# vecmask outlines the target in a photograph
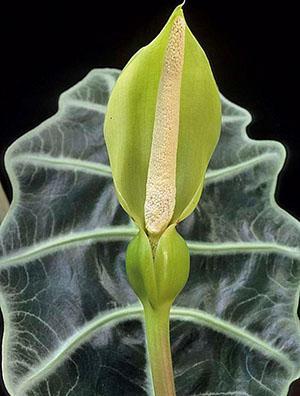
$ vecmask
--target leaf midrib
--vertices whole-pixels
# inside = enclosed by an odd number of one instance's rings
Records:
[[[23,379],[21,384],[16,388],[16,395],[24,394],[25,390],[37,383],[48,375],[58,366],[75,350],[92,336],[95,332],[100,330],[105,327],[115,325],[125,321],[137,319],[142,321],[143,308],[138,304],[122,308],[117,309],[103,313],[85,325],[75,334],[66,341],[59,350],[56,351],[42,366],[33,368],[34,374],[29,375]],[[197,325],[201,325],[212,329],[242,343],[275,360],[286,369],[289,374],[294,375],[296,368],[292,360],[284,353],[269,344],[254,334],[231,323],[222,319],[216,317],[204,311],[196,309],[174,306],[171,311],[171,318],[174,320],[179,320],[191,322]]]

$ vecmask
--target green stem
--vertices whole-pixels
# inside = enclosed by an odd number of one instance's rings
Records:
[[[150,304],[144,304],[144,309],[146,329],[146,340],[148,355],[151,367],[152,378],[155,392],[155,396],[176,396],[172,363],[172,359],[170,345],[169,317],[170,313],[170,303],[157,308],[152,308]]]

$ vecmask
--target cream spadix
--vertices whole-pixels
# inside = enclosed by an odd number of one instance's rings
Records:
[[[169,225],[178,223],[191,213],[199,200],[208,163],[219,138],[221,117],[220,96],[207,59],[204,52],[190,31],[185,21],[181,6],[178,5],[160,33],[150,44],[138,51],[128,63],[118,79],[110,97],[105,118],[104,131],[115,187],[120,203],[138,226],[151,234],[161,234]]]
[[[158,91],[153,133],[150,159],[146,186],[145,213],[145,225],[149,233],[159,234],[167,227],[170,222],[174,212],[176,195],[176,165],[179,125],[181,80],[184,58],[185,30],[185,22],[182,16],[178,16],[174,21],[171,30],[166,50]]]

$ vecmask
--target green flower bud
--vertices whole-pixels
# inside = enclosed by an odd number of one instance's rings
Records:
[[[190,261],[188,248],[185,241],[177,232],[174,225],[170,225],[162,235],[158,242],[154,256],[153,258],[152,249],[148,237],[142,229],[130,243],[127,250],[126,261],[126,267],[129,281],[133,289],[144,305],[149,302],[153,309],[159,308],[163,305],[171,305],[177,295],[183,288],[188,278]]]

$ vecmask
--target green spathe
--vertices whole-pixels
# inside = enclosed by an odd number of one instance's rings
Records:
[[[121,74],[112,92],[108,105],[105,120],[104,131],[116,190],[120,203],[126,211],[141,228],[145,228],[144,217],[144,208],[147,176],[151,147],[159,83],[163,66],[165,52],[173,22],[179,16],[183,16],[182,7],[178,6],[174,11],[160,34],[147,46],[138,51],[129,62]],[[176,201],[171,224],[175,224],[189,215],[195,207],[201,195],[205,173],[211,156],[219,138],[221,118],[221,109],[219,93],[208,62],[204,52],[186,25],[184,52],[184,59],[180,95],[180,115],[176,167]]]

